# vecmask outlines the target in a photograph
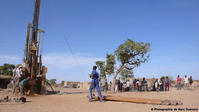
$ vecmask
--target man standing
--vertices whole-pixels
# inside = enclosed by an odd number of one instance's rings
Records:
[[[127,91],[131,90],[130,89],[130,81],[128,79],[126,82]]]
[[[182,80],[178,74],[177,79],[177,89],[180,90],[181,90],[181,80]]]
[[[99,75],[97,71],[96,72],[97,67],[95,66],[93,66],[93,70],[90,76],[91,80],[92,78],[90,89],[90,96],[89,101],[92,101],[92,92],[93,88],[96,88],[100,99],[100,101],[102,101],[102,97],[101,92],[99,86],[99,80],[98,82]]]
[[[184,84],[185,88],[187,88],[189,83],[189,81],[187,75],[185,75],[184,80]]]
[[[16,86],[15,88],[16,84],[15,85],[16,79],[15,77],[16,73],[16,69],[13,69],[12,84],[13,85],[12,88],[12,92],[14,95],[15,90]]]
[[[141,84],[142,88],[142,91],[147,91],[147,82],[144,76],[143,79],[143,80]]]
[[[188,78],[190,86],[192,85],[193,81],[192,76],[190,76],[189,80]]]
[[[13,87],[12,92],[14,95],[16,88],[17,87],[19,86],[19,82],[22,74],[22,67],[20,64],[20,66],[13,70]]]

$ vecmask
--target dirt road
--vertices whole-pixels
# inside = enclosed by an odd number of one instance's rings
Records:
[[[0,112],[147,112],[152,111],[153,108],[155,112],[161,111],[161,112],[165,109],[167,109],[170,111],[174,111],[175,107],[179,112],[182,111],[182,112],[189,111],[185,109],[199,109],[199,90],[192,91],[184,90],[179,91],[174,89],[168,92],[132,92],[118,93],[113,95],[115,96],[136,97],[162,99],[181,100],[183,103],[183,105],[177,106],[156,105],[144,104],[129,103],[121,102],[113,102],[109,101],[105,102],[97,102],[99,101],[92,102],[88,102],[88,98],[85,96],[89,95],[87,90],[77,89],[65,89],[64,91],[63,89],[64,94],[60,95],[49,95],[33,97],[27,97],[28,102],[23,104],[21,103],[0,103]],[[0,92],[1,97],[7,95],[3,92]],[[191,112],[195,112],[195,110],[188,110]],[[107,94],[111,95],[110,93]]]

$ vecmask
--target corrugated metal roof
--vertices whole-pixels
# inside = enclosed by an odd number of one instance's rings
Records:
[[[4,75],[0,75],[0,79],[11,79],[11,76]]]

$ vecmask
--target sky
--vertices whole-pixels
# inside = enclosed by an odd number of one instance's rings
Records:
[[[184,75],[193,76],[194,79],[199,79],[199,6],[199,0],[55,0],[41,0],[39,23],[39,28],[46,31],[42,40],[42,44],[43,64],[48,67],[47,78],[49,79],[56,78],[59,82],[63,80],[68,81],[89,81],[88,73],[90,73],[95,62],[99,60],[104,61],[107,53],[114,53],[118,46],[124,42],[128,38],[138,42],[150,42],[151,44],[150,58],[148,63],[144,63],[139,67],[134,69],[134,77],[154,77],[158,78],[164,75],[168,75],[176,79],[177,75],[184,77]],[[5,63],[16,64],[22,63],[24,51],[27,23],[32,23],[34,4],[34,0],[0,0],[0,66]],[[120,66],[118,62],[116,66]]]

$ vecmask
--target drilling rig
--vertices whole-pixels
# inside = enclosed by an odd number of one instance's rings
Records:
[[[42,55],[41,50],[42,44],[41,46],[41,41],[45,32],[44,31],[39,29],[38,26],[39,20],[40,2],[42,0],[35,0],[34,3],[35,3],[34,8],[33,20],[32,23],[28,23],[27,28],[27,32],[25,44],[24,54],[23,63],[22,62],[23,69],[22,69],[24,76],[25,77],[29,76],[30,78],[30,80],[28,82],[28,89],[26,90],[30,91],[27,93],[30,95],[34,95],[35,93],[40,94],[45,94],[45,84],[47,69],[45,66],[42,66]]]

